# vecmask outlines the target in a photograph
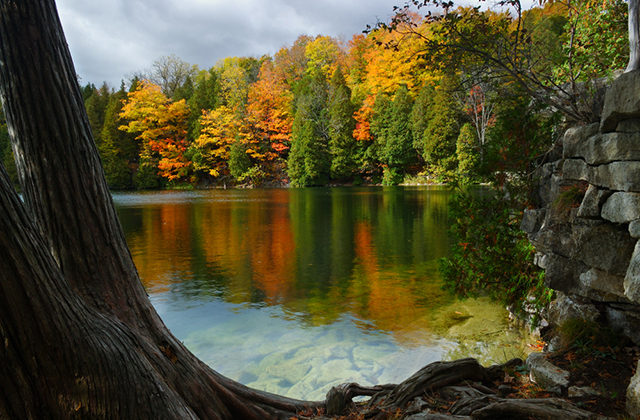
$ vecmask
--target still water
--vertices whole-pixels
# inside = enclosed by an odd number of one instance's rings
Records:
[[[333,385],[351,381],[366,385],[397,383],[432,361],[474,356],[486,365],[526,354],[526,334],[508,325],[506,311],[483,300],[456,301],[441,290],[436,261],[448,253],[447,220],[448,191],[443,187],[372,187],[366,188],[179,191],[114,193],[114,199],[134,260],[152,302],[171,331],[202,360],[221,373],[251,387],[306,400],[320,400]]]

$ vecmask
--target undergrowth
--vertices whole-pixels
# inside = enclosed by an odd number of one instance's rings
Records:
[[[461,297],[473,297],[485,295],[497,302],[509,307],[517,316],[529,320],[535,328],[541,315],[553,297],[553,292],[544,286],[544,272],[533,263],[535,250],[528,240],[525,233],[520,230],[522,211],[506,198],[495,195],[475,197],[468,191],[458,191],[452,197],[449,204],[449,213],[451,221],[450,234],[453,240],[451,256],[439,260],[439,268],[443,278],[444,288]]]

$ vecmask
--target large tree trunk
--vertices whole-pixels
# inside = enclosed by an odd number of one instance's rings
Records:
[[[311,404],[251,390],[216,373],[196,358],[167,330],[147,298],[132,260],[107,187],[84,107],[76,75],[53,0],[0,0],[0,92],[18,168],[25,206],[2,174],[0,182],[0,330],[4,347],[0,346],[0,418],[70,418],[70,413],[103,418],[149,418],[254,419],[285,418]]]

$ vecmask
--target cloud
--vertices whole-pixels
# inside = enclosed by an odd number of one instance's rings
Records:
[[[103,80],[115,87],[129,74],[149,67],[156,58],[173,54],[190,63],[203,68],[210,68],[220,59],[231,56],[253,56],[272,55],[283,46],[292,44],[300,34],[315,35],[344,36],[348,39],[379,19],[386,20],[392,11],[393,3],[388,0],[357,0],[353,1],[335,0],[238,0],[234,1],[204,0],[57,0],[58,9],[75,64],[83,83],[101,84]]]

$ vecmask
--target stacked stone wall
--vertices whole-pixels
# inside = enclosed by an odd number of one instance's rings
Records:
[[[559,324],[570,318],[594,319],[607,324],[640,345],[640,71],[633,71],[619,76],[606,93],[601,123],[572,127],[549,155],[556,158],[536,171],[538,208],[526,211],[521,226],[537,250],[536,263],[545,269],[546,284],[558,292],[558,297],[549,310],[549,319],[552,324]],[[631,414],[640,416],[640,367],[628,391],[628,407]]]

